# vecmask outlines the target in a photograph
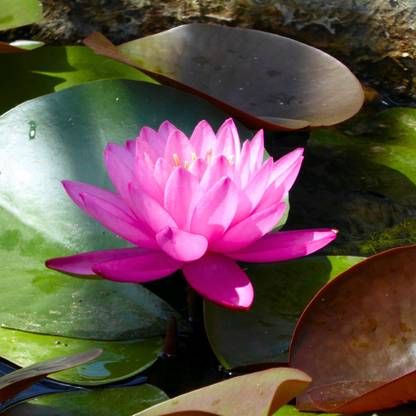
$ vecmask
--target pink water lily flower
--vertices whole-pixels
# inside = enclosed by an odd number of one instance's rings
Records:
[[[199,123],[190,138],[166,120],[157,131],[145,126],[136,141],[130,140],[123,146],[109,142],[105,151],[105,161],[109,175],[118,193],[71,181],[62,181],[66,191],[76,204],[89,215],[117,235],[138,247],[94,252],[47,260],[46,266],[66,273],[82,275],[97,275],[110,280],[121,282],[140,283],[162,278],[181,268],[189,284],[206,299],[229,309],[248,310],[253,302],[253,288],[247,276],[235,261],[260,262],[275,262],[301,257],[320,249],[335,238],[336,230],[322,229],[268,233],[278,222],[284,213],[286,205],[282,200],[290,189],[300,169],[303,149],[297,149],[275,162],[270,158],[263,164],[264,146],[263,132],[259,131],[251,141],[246,141],[241,149],[238,132],[232,119],[227,119],[216,134],[205,120]]]

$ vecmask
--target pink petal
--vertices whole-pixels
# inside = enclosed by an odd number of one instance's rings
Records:
[[[228,130],[229,134],[231,133],[232,138],[234,143],[233,148],[235,152],[234,154],[234,158],[236,162],[239,160],[240,156],[240,151],[241,145],[239,136],[238,131],[234,122],[232,118],[228,118],[222,125],[219,129],[216,136],[217,136],[217,140],[221,137],[224,131],[224,130]]]
[[[105,161],[108,173],[113,184],[116,189],[124,201],[130,208],[129,204],[127,187],[129,182],[137,183],[136,176],[132,170],[115,154],[107,148],[105,151]]]
[[[83,210],[90,216],[89,212],[86,209],[83,201],[80,194],[85,192],[98,197],[107,201],[118,207],[130,215],[131,211],[124,202],[119,195],[113,192],[106,190],[90,185],[82,183],[67,180],[63,180],[62,183],[66,191],[73,201]]]
[[[202,196],[203,194],[203,190],[197,180],[189,171],[182,167],[177,167],[169,178],[166,185],[164,199],[164,206],[176,222],[178,228],[180,228],[185,231],[189,231],[192,217],[195,206]],[[169,224],[165,224],[165,226],[170,226]]]
[[[134,158],[136,155],[136,141],[134,140],[127,140],[124,146],[126,150],[128,150],[132,155]]]
[[[250,164],[251,159],[250,158],[250,145],[249,141],[245,141],[243,145],[240,158],[237,163],[235,163],[233,179],[238,189],[243,189],[249,181],[251,175]]]
[[[197,234],[203,234],[209,241],[213,241],[219,238],[229,226],[237,208],[238,200],[238,191],[231,179],[226,177],[219,180],[199,201],[195,207],[191,223],[191,232]]]
[[[157,159],[153,174],[161,189],[163,193],[165,189],[167,181],[171,174],[172,174],[173,170],[172,166],[164,159],[162,158],[158,158],[160,159]]]
[[[97,264],[92,267],[93,271],[98,275],[106,279],[119,282],[130,283],[139,283],[146,282],[166,277],[180,268],[182,263],[175,260],[162,251],[157,251],[142,254],[134,257],[122,258],[118,260],[105,261]]]
[[[187,280],[192,287],[205,298],[210,301],[228,309],[234,310],[247,311],[250,307],[252,303],[254,295],[253,288],[247,276],[239,266],[235,262],[220,254],[208,252],[200,259],[190,263],[185,263],[182,267],[183,272]]]
[[[50,259],[45,262],[45,265],[49,268],[61,271],[62,272],[76,275],[93,276],[97,275],[92,271],[92,267],[96,264],[106,261],[138,256],[153,252],[153,251],[142,248],[127,248],[123,249],[99,251],[84,253],[72,256]]]
[[[189,168],[189,172],[193,174],[199,183],[200,181],[201,183],[202,178],[208,167],[208,166],[207,162],[203,159],[198,157],[190,166]]]
[[[252,244],[240,250],[226,253],[226,255],[236,260],[251,262],[276,262],[288,260],[308,255],[316,251],[330,243],[336,236],[338,230],[322,229],[316,229],[312,230],[306,230],[279,232],[267,234]]]
[[[189,140],[184,133],[178,130],[174,130],[170,135],[167,142],[165,150],[164,158],[174,167],[178,166],[177,162],[175,159],[174,155],[176,156],[179,162],[179,166],[185,167],[190,165],[192,162],[192,153],[194,153],[194,150]]]
[[[86,193],[82,193],[81,196],[87,209],[92,217],[103,225],[108,229],[116,234],[120,237],[132,243],[148,249],[157,250],[159,249],[154,238],[147,234],[144,227],[129,215],[116,206],[100,198]]]
[[[250,142],[250,171],[254,173],[260,168],[263,162],[264,152],[264,135],[263,130],[260,130],[254,137]]]
[[[202,257],[206,252],[208,245],[208,241],[204,236],[187,232],[177,228],[167,227],[156,235],[156,240],[162,250],[171,257],[182,262],[187,262],[196,260]]]
[[[284,195],[285,195],[289,192],[299,173],[303,160],[303,156],[300,156],[285,172],[280,175],[274,180],[275,186],[279,186],[282,184],[284,187]]]
[[[277,177],[283,173],[301,157],[303,153],[304,148],[299,148],[285,155],[279,159],[274,163],[272,177],[271,176],[271,181],[275,181]]]
[[[166,121],[161,124],[158,130],[158,133],[165,143],[167,142],[170,135],[173,131],[178,130],[173,124],[166,120]]]
[[[210,125],[204,120],[197,125],[190,139],[190,142],[195,152],[196,156],[201,158],[205,158],[208,149],[213,149],[216,142],[216,137]]]
[[[167,226],[177,228],[177,224],[169,213],[153,198],[147,193],[142,191],[142,189],[132,184],[129,184],[128,189],[129,195],[132,205],[132,209],[136,216],[141,220],[143,225],[145,225],[151,235],[155,235]]]
[[[151,161],[153,165],[154,164],[159,156],[152,146],[140,136],[136,138],[136,157],[139,156],[145,157],[144,156],[146,153]],[[159,137],[157,133],[155,132],[153,133]],[[163,145],[163,149],[164,151],[164,147]]]
[[[149,168],[147,164],[142,156],[138,155],[136,159],[136,167],[137,181],[140,188],[147,193],[153,198],[160,204],[163,204],[163,198],[164,198],[162,189],[157,181],[153,172]]]
[[[283,202],[272,206],[265,210],[250,216],[231,228],[217,240],[209,245],[209,250],[212,251],[224,253],[235,251],[251,244],[273,228],[279,221],[285,210],[286,204]]]
[[[262,197],[266,189],[272,171],[273,159],[269,158],[263,165],[250,179],[249,182],[239,195],[238,207],[235,216],[232,221],[232,225],[236,224],[245,219],[252,211],[256,206]]]
[[[238,146],[238,153],[239,155],[240,143],[238,139],[238,143],[235,142],[235,138],[232,129],[231,125],[229,123],[225,124],[225,122],[217,135],[217,139],[215,144],[213,148],[213,155],[217,156],[222,154],[228,158],[232,156],[237,161],[236,154],[237,154],[236,145]]]
[[[216,157],[208,167],[205,172],[203,176],[201,181],[201,185],[202,189],[206,192],[223,177],[228,175],[230,168],[230,164],[228,160],[225,156],[221,155],[221,156]]]
[[[124,147],[114,143],[108,143],[106,147],[106,151],[110,151],[115,155],[123,162],[134,172],[135,166],[135,159],[133,156],[131,152],[130,152]]]
[[[163,139],[156,131],[149,127],[143,127],[140,132],[137,142],[138,142],[138,147],[145,151],[153,158],[151,153],[147,149],[146,151],[148,145],[151,149],[155,157],[154,161],[159,157],[163,157],[166,144],[166,140]],[[141,142],[139,145],[139,139],[147,144],[147,146]]]

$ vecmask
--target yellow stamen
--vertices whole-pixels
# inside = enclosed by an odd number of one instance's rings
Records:
[[[180,165],[179,159],[177,154],[173,154],[174,162],[175,160],[176,167],[179,167]]]
[[[227,158],[230,164],[231,165],[232,165],[232,161],[234,157],[234,155],[232,155]]]
[[[195,152],[192,152],[192,161],[194,161],[198,158],[197,157]]]
[[[185,166],[184,164],[186,170],[187,169],[189,168],[189,162],[187,161],[185,161]]]

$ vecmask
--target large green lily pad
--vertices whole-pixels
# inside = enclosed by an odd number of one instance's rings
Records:
[[[154,386],[148,384],[137,387],[120,388],[89,391],[82,391],[66,393],[60,393],[38,398],[16,406],[7,410],[2,413],[3,416],[87,416],[105,415],[118,416],[130,416],[135,412],[140,411],[169,399],[165,393]]]
[[[297,407],[302,410],[328,410],[346,414],[357,414],[362,412],[394,407],[415,400],[416,382],[415,326],[414,301],[416,293],[416,245],[390,250],[367,259],[351,268],[326,285],[315,297],[303,314],[294,332],[290,355],[290,365],[308,373],[313,379],[310,390],[297,397]]]
[[[102,79],[125,79],[140,80],[155,83],[152,79],[135,69],[95,53],[89,48],[82,46],[59,47],[48,46],[23,54],[15,54],[3,55],[0,67],[0,78],[8,81],[3,83],[0,92],[0,114],[1,114],[25,101],[79,84]],[[22,46],[20,42],[18,49],[15,44],[6,46],[22,52]]]
[[[82,281],[46,269],[43,262],[48,258],[88,251],[128,247],[127,243],[87,216],[68,197],[60,183],[62,179],[70,179],[113,190],[105,168],[103,154],[107,142],[123,143],[129,139],[134,139],[145,124],[156,128],[167,118],[189,135],[200,119],[205,119],[218,129],[227,116],[201,99],[166,87],[134,81],[107,80],[78,86],[27,102],[0,117],[0,264],[4,272],[0,277],[2,288],[2,307],[0,311],[0,323],[11,328],[49,334],[96,339],[116,340],[152,337],[164,333],[169,316],[176,316],[180,331],[190,331],[190,325],[169,306],[140,286],[103,281]],[[252,134],[240,126],[241,139],[251,138]]]
[[[103,351],[99,349],[64,356],[61,354],[54,358],[33,364],[28,367],[18,370],[0,378],[0,404],[14,397],[24,390],[30,387],[40,381],[47,375],[52,373],[61,371],[86,363],[100,355]]]
[[[254,287],[255,297],[252,307],[247,313],[239,314],[226,310],[205,300],[205,323],[208,336],[212,347],[221,364],[227,369],[238,366],[261,362],[287,362],[290,343],[297,322],[304,309],[319,290],[330,280],[342,272],[363,259],[359,257],[308,257],[280,263],[260,264],[248,264],[243,267]]]
[[[57,380],[73,384],[91,386],[112,383],[135,375],[143,371],[156,361],[163,346],[162,337],[156,337],[143,340],[117,341],[105,341],[89,340],[37,334],[0,328],[0,356],[20,366],[25,367],[46,359],[93,349],[100,349],[104,351],[100,356],[85,364],[50,376]]]
[[[237,377],[176,397],[142,412],[136,415],[145,416],[178,415],[199,415],[242,416],[270,416],[278,409],[306,388],[310,382],[310,378],[305,374],[294,369],[286,369],[281,368],[267,370],[243,376]]]
[[[90,36],[83,42],[97,52],[139,69],[159,82],[200,96],[231,115],[252,129],[264,128],[268,130],[291,130],[335,124],[345,120],[354,115],[360,109],[364,97],[362,87],[352,73],[341,63],[324,52],[288,38],[260,31],[203,24],[192,24],[181,26],[161,33],[132,41],[116,47],[98,32]]]

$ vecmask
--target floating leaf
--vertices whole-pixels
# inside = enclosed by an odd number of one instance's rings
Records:
[[[31,99],[76,85],[100,79],[129,79],[140,80],[154,83],[155,81],[135,69],[95,53],[87,47],[81,46],[56,47],[47,46],[26,54],[17,54],[3,55],[0,70],[0,78],[7,79],[7,83],[3,83],[0,93],[0,114],[27,100]],[[16,52],[22,52],[19,48]]]
[[[288,38],[259,31],[202,24],[192,24],[178,27],[159,34],[139,39],[116,47],[100,33],[94,33],[84,40],[85,44],[97,52],[139,69],[159,82],[200,96],[240,121],[248,127],[254,129],[263,128],[267,130],[291,130],[335,124],[350,118],[359,110],[363,102],[363,89],[353,74],[340,62],[323,52]]]
[[[0,328],[0,356],[20,366],[27,366],[42,360],[48,357],[52,358],[60,356],[64,353],[68,354],[95,348],[99,348],[104,351],[99,357],[80,367],[70,369],[50,377],[54,379],[69,383],[88,386],[106,384],[122,380],[140,373],[154,363],[162,349],[163,344],[161,336],[142,340],[120,341],[105,341],[89,340],[43,335]]]
[[[0,378],[0,403],[1,403],[15,396],[24,390],[35,384],[49,374],[65,370],[85,363],[97,357],[102,353],[102,349],[96,349],[90,351],[69,355],[62,356],[34,364],[28,367],[17,370],[5,376]]]
[[[194,391],[167,401],[138,414],[145,416],[178,415],[192,415],[202,414],[228,416],[269,416],[308,386],[311,380],[307,375],[294,369],[281,369],[273,369],[234,378]]]
[[[165,333],[168,318],[175,315],[180,331],[191,331],[190,326],[181,315],[141,286],[104,281],[84,281],[62,275],[44,267],[45,259],[89,251],[127,247],[127,243],[93,221],[70,200],[60,182],[63,178],[88,183],[102,188],[113,189],[104,164],[103,152],[107,142],[123,144],[127,139],[136,138],[144,124],[155,128],[168,119],[189,135],[200,120],[205,118],[215,129],[228,117],[201,99],[172,89],[152,84],[132,81],[108,80],[78,86],[24,103],[0,117],[0,262],[3,272],[0,278],[3,294],[0,322],[4,326],[34,332],[73,337],[110,340],[121,340],[153,337]],[[242,139],[252,138],[252,134],[239,126]]]
[[[306,372],[314,379],[311,387],[325,389],[330,389],[326,402],[317,399],[317,390],[310,393],[316,404],[322,409],[343,413],[358,413],[397,406],[410,400],[416,400],[414,393],[416,389],[415,318],[413,305],[416,292],[416,246],[394,249],[372,257],[352,267],[325,286],[316,296],[305,311],[298,323],[293,338],[290,355],[290,365]],[[318,410],[306,392],[298,396],[297,407],[302,410]],[[349,393],[349,388],[340,388],[341,384],[329,385],[340,382],[345,383],[356,391],[356,396]]]
[[[119,416],[131,416],[134,412],[141,411],[156,404],[170,399],[165,393],[152,385],[145,385],[137,387],[118,388],[89,391],[81,391],[66,393],[60,393],[38,398],[19,405],[2,412],[2,416],[73,416],[77,415],[88,416],[104,415]]]
[[[280,263],[262,264],[248,264],[244,268],[254,287],[255,297],[252,307],[248,312],[241,314],[226,310],[205,300],[205,323],[208,336],[212,347],[221,364],[227,369],[247,364],[270,361],[277,362],[286,362],[291,339],[296,323],[304,309],[316,293],[331,279],[340,273],[363,259],[355,257],[308,257]]]
[[[42,4],[37,0],[1,0],[0,5],[0,30],[5,30],[30,24],[41,21],[42,19]]]

